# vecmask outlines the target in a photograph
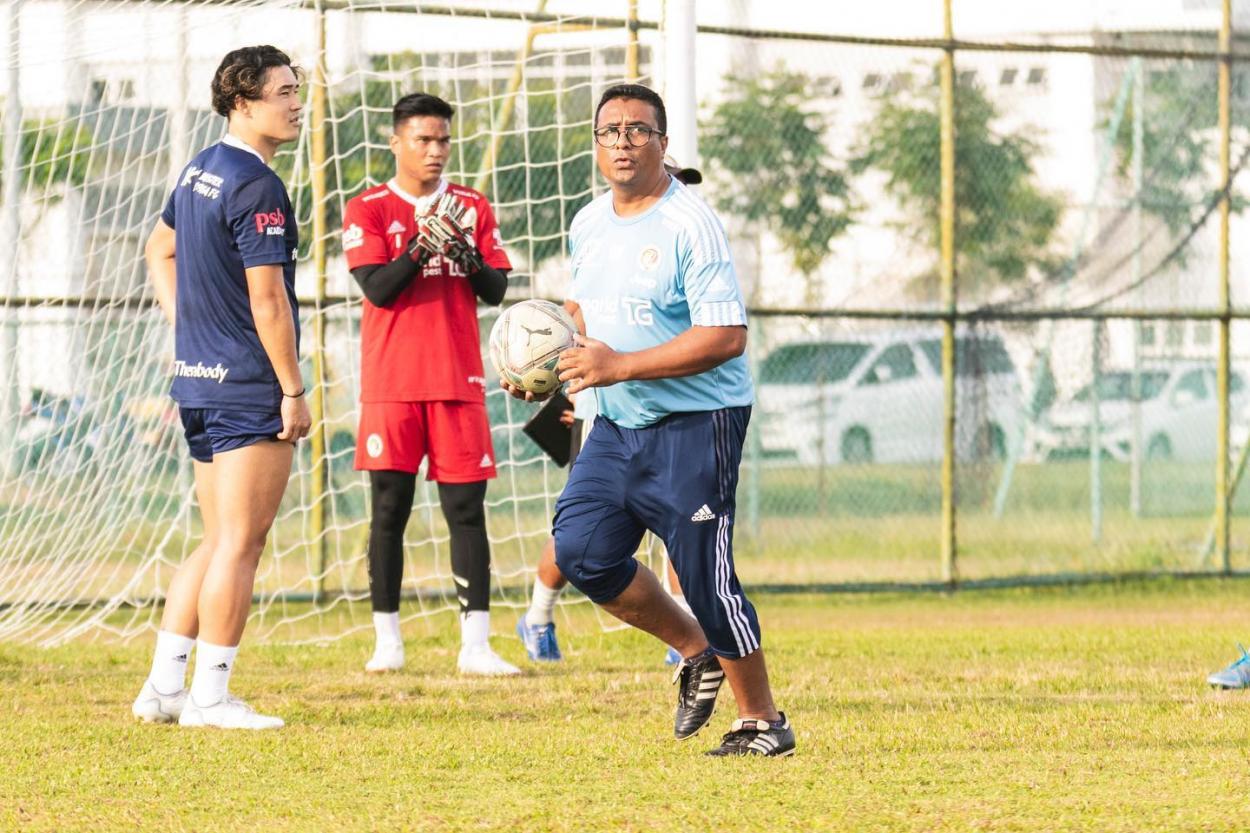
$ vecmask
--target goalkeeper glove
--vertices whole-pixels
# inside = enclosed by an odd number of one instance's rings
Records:
[[[405,248],[405,253],[419,268],[423,268],[429,258],[431,253],[424,247],[420,243],[421,234],[418,231],[408,242]]]
[[[429,212],[417,218],[418,232],[414,239],[415,245],[427,253],[440,255],[457,264],[466,276],[475,274],[483,269],[484,261],[470,234],[461,223],[467,210],[462,202],[448,194],[444,194],[431,207]]]

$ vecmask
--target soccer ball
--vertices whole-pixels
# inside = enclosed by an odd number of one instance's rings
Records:
[[[513,387],[539,394],[545,394],[560,387],[556,366],[562,352],[573,345],[576,326],[561,306],[544,300],[525,300],[506,309],[494,324],[489,337],[489,355],[494,368],[502,380]]]

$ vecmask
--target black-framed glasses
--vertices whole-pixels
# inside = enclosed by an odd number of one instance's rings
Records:
[[[666,135],[661,131],[643,124],[632,124],[625,127],[624,132],[627,143],[632,147],[641,147],[647,144],[654,134],[660,136]],[[596,142],[602,147],[611,148],[617,145],[622,132],[617,125],[601,127],[593,131]]]

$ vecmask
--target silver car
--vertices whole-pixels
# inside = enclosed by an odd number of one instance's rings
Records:
[[[1209,363],[1185,361],[1165,364],[1152,363],[1139,369],[1140,411],[1140,434],[1143,452],[1146,459],[1188,461],[1214,460],[1216,455],[1218,407],[1215,366]],[[1032,455],[1041,459],[1066,456],[1087,456],[1091,444],[1092,384],[1086,384],[1069,399],[1053,405],[1031,432]],[[1133,437],[1133,371],[1113,370],[1100,374],[1098,387],[1099,401],[1100,445],[1105,455],[1121,461],[1131,458]],[[1246,389],[1240,374],[1234,371],[1230,377],[1230,392],[1234,424],[1246,408]]]
[[[762,362],[758,376],[758,404],[762,450],[767,457],[792,460],[802,465],[849,463],[928,463],[942,459],[943,391],[940,338],[932,331],[789,343],[774,349]],[[988,456],[1003,457],[1022,420],[1020,383],[1010,357],[997,334],[960,335],[956,340],[957,452],[964,459]]]

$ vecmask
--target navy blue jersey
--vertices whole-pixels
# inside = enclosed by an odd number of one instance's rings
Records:
[[[255,151],[231,135],[224,140],[200,152],[183,171],[160,218],[175,231],[176,291],[175,365],[171,395],[182,407],[271,412],[279,410],[282,392],[273,367],[259,339],[251,311],[245,268],[280,264],[295,323],[298,349],[299,325],[294,283],[298,235],[292,207],[283,183]]]

